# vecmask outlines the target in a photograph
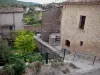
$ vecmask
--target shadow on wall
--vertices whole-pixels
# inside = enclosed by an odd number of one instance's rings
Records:
[[[49,33],[47,32],[43,32],[43,34],[41,36],[43,41],[48,42],[49,42]]]

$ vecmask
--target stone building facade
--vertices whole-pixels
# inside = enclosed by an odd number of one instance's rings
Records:
[[[71,0],[64,2],[64,4],[62,12],[61,28],[61,44],[62,48],[66,48],[71,51],[77,52],[81,52],[88,53],[86,52],[92,53],[96,55],[100,55],[100,0],[78,0],[80,1],[76,0]]]

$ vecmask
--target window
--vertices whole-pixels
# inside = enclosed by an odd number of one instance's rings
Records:
[[[55,41],[56,42],[60,41],[60,36],[56,36]]]
[[[9,30],[13,30],[13,27],[11,26],[9,26]]]
[[[85,21],[86,20],[86,16],[80,16],[80,20],[79,29],[84,29]]]
[[[65,45],[69,47],[70,47],[70,41],[68,40],[66,40]]]
[[[80,41],[80,46],[83,46],[83,41]]]

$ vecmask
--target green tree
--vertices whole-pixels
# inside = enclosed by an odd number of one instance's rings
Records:
[[[9,62],[8,61],[10,54],[11,54],[10,49],[8,46],[8,45],[7,41],[5,41],[1,39],[0,40],[0,66],[4,65]]]
[[[36,44],[34,38],[34,33],[29,31],[23,30],[19,31],[18,30],[17,35],[18,35],[15,40],[15,47],[17,47],[19,49],[21,54],[25,56],[26,55],[33,52],[33,51],[36,47]]]

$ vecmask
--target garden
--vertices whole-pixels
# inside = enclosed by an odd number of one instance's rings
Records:
[[[13,38],[14,41],[12,45],[9,46],[7,41],[5,40],[0,39],[1,44],[0,45],[0,75],[24,75],[26,72],[27,67],[34,68],[36,73],[37,72],[40,70],[41,66],[44,62],[44,58],[42,54],[37,51],[38,49],[36,43],[34,39],[34,33],[29,31],[23,30],[16,32],[12,34]]]
[[[23,20],[26,25],[39,26],[41,25],[42,21],[41,22],[42,12],[30,12],[32,11],[29,12],[25,14],[24,13],[24,17]]]
[[[0,44],[1,42],[0,47],[0,75],[63,75],[68,74],[72,72],[76,72],[74,71],[81,69],[79,68],[75,65],[72,63],[64,63],[62,58],[61,58],[58,56],[51,53],[52,54],[46,53],[47,54],[43,53],[42,53],[38,51],[38,46],[37,48],[36,41],[34,39],[34,33],[29,31],[23,30],[21,30],[17,32],[12,32],[11,35],[13,43],[9,45],[9,44],[6,40],[0,39]],[[50,58],[51,57],[53,58]]]

